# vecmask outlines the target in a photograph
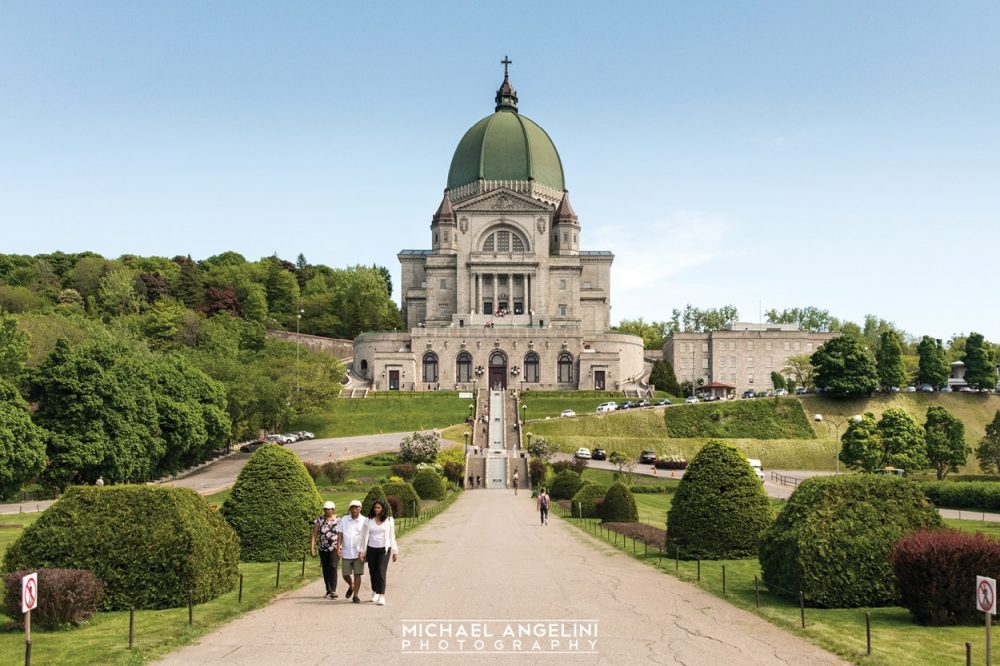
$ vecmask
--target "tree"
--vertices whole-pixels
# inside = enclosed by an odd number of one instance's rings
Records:
[[[140,300],[135,288],[136,279],[132,272],[125,268],[115,268],[105,273],[100,279],[97,296],[97,300],[102,312],[108,315],[117,316],[138,313],[140,308]]]
[[[43,471],[46,461],[45,452],[44,431],[33,424],[29,412],[28,405],[13,386],[0,377],[0,499],[6,499],[15,494],[25,482],[35,477]]]
[[[609,462],[618,468],[618,478],[622,480],[627,486],[631,487],[636,463],[633,459],[618,451],[613,451],[609,457]]]
[[[643,339],[644,349],[662,349],[668,336],[677,330],[674,323],[669,321],[659,322],[647,322],[642,318],[632,320],[623,320],[613,329],[620,332],[639,336]]]
[[[788,357],[783,372],[787,373],[798,386],[809,387],[813,385],[814,379],[814,369],[810,361],[810,355],[795,355]]]
[[[436,431],[415,432],[401,440],[398,460],[403,463],[412,463],[433,462],[437,455],[440,448],[440,437]]]
[[[775,389],[784,389],[787,387],[787,383],[783,375],[776,371],[772,371],[770,374],[772,384]]]
[[[876,354],[876,360],[879,383],[886,391],[891,387],[900,387],[906,384],[906,373],[903,361],[901,341],[898,334],[890,329],[880,333]]]
[[[553,454],[555,449],[545,438],[538,436],[531,440],[527,448],[527,450],[530,456],[547,462]]]
[[[972,387],[981,390],[991,390],[997,386],[998,379],[995,362],[992,354],[981,334],[973,332],[969,336],[966,341],[963,361],[965,365],[965,381]]]
[[[949,376],[950,372],[944,348],[940,339],[934,339],[928,336],[923,336],[917,348],[918,358],[918,374],[917,379],[920,384],[929,384],[936,387],[945,385]]]
[[[25,361],[28,355],[29,345],[29,337],[27,333],[18,329],[18,320],[0,309],[0,378],[5,378],[12,381],[16,379],[23,369]]]
[[[393,289],[393,285],[391,273],[386,267],[379,265],[373,264],[371,269],[375,270],[385,283],[387,295],[387,297],[391,299]]]
[[[867,472],[871,472],[881,467],[881,452],[877,434],[877,421],[872,413],[866,413],[860,421],[851,421],[841,439],[841,450],[838,457],[847,467]]]
[[[825,343],[811,355],[810,361],[815,368],[815,377],[816,385],[824,389],[827,394],[837,397],[865,395],[873,394],[878,385],[878,377],[874,360],[870,352],[863,346],[858,338],[852,335],[841,335]]]
[[[944,408],[936,405],[928,408],[924,427],[927,455],[931,467],[935,469],[938,480],[942,480],[950,472],[957,472],[960,466],[965,465],[970,449],[964,439],[964,424]]]
[[[649,381],[651,384],[655,385],[658,390],[664,391],[674,396],[681,396],[682,390],[677,381],[674,369],[672,363],[666,359],[662,359],[655,362],[652,369]]]
[[[800,330],[814,332],[825,332],[834,330],[837,320],[829,314],[828,310],[821,310],[811,305],[804,308],[793,308],[780,311],[773,309],[767,311],[764,315],[767,322],[772,323],[795,324]]]
[[[982,471],[989,473],[1000,471],[1000,410],[998,410],[993,419],[986,427],[984,437],[980,440],[975,453]]]
[[[860,422],[851,422],[843,437],[840,458],[848,467],[870,473],[888,466],[912,471],[926,468],[928,464],[924,432],[912,417],[899,408],[888,408],[876,424],[874,414],[866,413]]]
[[[672,310],[671,326],[674,331],[682,330],[686,332],[704,332],[718,330],[724,330],[737,321],[739,316],[738,309],[731,304],[720,308],[702,309],[687,304],[683,311],[676,309]]]

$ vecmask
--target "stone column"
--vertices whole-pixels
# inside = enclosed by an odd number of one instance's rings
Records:
[[[492,274],[493,292],[493,311],[495,312],[498,306],[498,276],[497,272]],[[493,312],[490,313],[492,316]]]

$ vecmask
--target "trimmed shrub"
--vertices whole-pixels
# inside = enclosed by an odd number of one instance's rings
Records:
[[[414,475],[412,485],[421,500],[441,500],[445,499],[446,493],[445,480],[431,468],[421,469]]]
[[[602,522],[638,522],[638,510],[633,494],[627,486],[620,482],[616,482],[606,491],[601,508],[601,514]]]
[[[545,460],[535,457],[529,458],[529,476],[532,487],[537,488],[540,484],[544,482],[548,469],[548,464]]]
[[[254,452],[241,472],[221,509],[222,514],[240,537],[242,561],[255,562],[298,559],[307,548],[312,530],[312,521],[321,514],[322,500],[313,481],[296,455],[281,446],[265,446]]]
[[[567,469],[556,474],[548,488],[550,497],[554,500],[560,500],[569,499],[573,497],[583,484],[580,476],[577,472]]]
[[[403,516],[402,499],[395,495],[390,495],[386,498],[389,506],[387,508],[389,515],[397,517]]]
[[[411,484],[406,482],[400,482],[396,483],[383,483],[382,488],[387,497],[398,496],[402,503],[402,509],[397,512],[394,507],[393,515],[398,517],[419,515],[420,505],[420,498]]]
[[[32,612],[32,624],[48,628],[53,628],[70,624],[78,626],[94,615],[102,599],[104,586],[92,572],[80,569],[38,568],[38,605]],[[20,625],[24,625],[21,611],[21,601],[22,577],[35,570],[26,569],[7,574],[5,578],[4,611]]]
[[[326,478],[332,485],[336,485],[343,484],[349,476],[351,471],[350,465],[345,461],[331,461],[322,465],[322,476]]]
[[[322,465],[315,464],[307,461],[303,463],[303,465],[307,472],[314,482],[318,480],[322,475]]]
[[[397,456],[390,453],[385,453],[372,456],[365,459],[364,464],[367,466],[390,466],[397,463]]]
[[[122,610],[132,605],[145,609],[177,607],[187,603],[189,589],[193,590],[195,603],[202,603],[232,589],[238,579],[239,542],[236,534],[217,512],[213,512],[205,500],[190,489],[161,486],[117,485],[102,487],[75,486],[38,518],[7,550],[3,568],[8,572],[40,567],[88,569],[106,586],[100,608],[107,610]]]
[[[388,501],[386,493],[382,485],[373,485],[370,489],[365,497],[362,501],[361,515],[367,517],[373,505],[376,500],[381,500],[385,508],[389,515],[393,515],[391,505]]]
[[[757,553],[760,537],[772,520],[770,504],[762,484],[741,452],[729,445],[716,441],[709,441],[699,452],[690,463],[676,490],[667,519],[667,551],[669,555],[687,559],[737,559],[751,557]]]
[[[590,482],[585,482],[571,499],[571,509],[573,517],[592,518],[599,517],[596,504],[598,500],[603,500],[606,490],[603,486]]]
[[[444,463],[443,468],[444,476],[453,483],[461,483],[464,473],[464,465],[461,463],[450,461]]]
[[[898,586],[900,605],[908,609],[918,622],[928,625],[951,625],[980,621],[981,615],[973,604],[975,574],[996,578],[1000,573],[1000,541],[987,537],[980,533],[970,534],[948,529],[915,532],[902,537],[893,547],[891,559]]]
[[[921,529],[940,527],[943,523],[937,511],[924,497],[919,485],[901,477],[870,475],[845,475],[811,478],[800,483],[777,518],[761,539],[759,558],[765,583],[778,594],[795,595],[802,589],[807,603],[835,608],[892,605],[895,601],[895,582],[890,557],[893,544],[905,534]]]
[[[416,473],[416,465],[411,463],[398,463],[391,466],[391,473],[395,476],[399,476],[405,480],[410,481]]]
[[[1000,482],[995,481],[934,481],[921,484],[921,489],[927,497],[935,506],[959,509],[976,509],[984,511],[991,511],[1000,509]]]

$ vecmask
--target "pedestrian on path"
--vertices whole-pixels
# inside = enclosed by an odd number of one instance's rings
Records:
[[[519,476],[519,472],[515,468],[512,478],[512,482],[514,490],[514,494],[516,495],[518,494]]]
[[[370,510],[362,538],[361,559],[368,563],[373,595],[371,600],[378,605],[385,605],[386,577],[390,554],[393,562],[397,560],[398,548],[396,542],[393,517],[389,516],[381,500],[375,500]]]
[[[540,515],[541,525],[547,525],[547,521],[550,503],[550,498],[543,486],[539,492],[537,500],[537,507]]]
[[[340,520],[335,513],[335,503],[331,501],[326,501],[323,506],[324,514],[315,520],[310,546],[310,555],[315,558],[318,544],[319,555],[326,591],[325,597],[333,599],[339,598],[336,592],[337,584],[338,546],[339,537],[336,529]]]
[[[340,536],[339,554],[342,560],[342,576],[349,586],[346,598],[351,599],[353,594],[353,603],[360,603],[359,593],[364,567],[363,559],[360,557],[363,534],[367,519],[361,515],[362,502],[358,500],[351,500],[349,507],[350,515],[341,519],[336,528],[337,532]]]

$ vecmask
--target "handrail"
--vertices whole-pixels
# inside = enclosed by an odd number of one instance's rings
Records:
[[[785,475],[772,471],[771,473],[771,480],[784,486],[789,486],[796,487],[803,480],[798,478]]]

